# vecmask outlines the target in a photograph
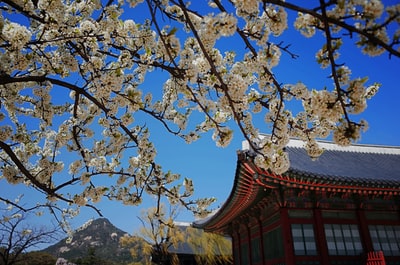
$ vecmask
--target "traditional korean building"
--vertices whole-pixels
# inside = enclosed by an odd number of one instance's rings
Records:
[[[298,265],[309,264],[320,265],[381,264],[396,265],[400,264],[400,147],[392,147],[361,145],[342,147],[326,142],[319,143],[325,150],[318,159],[311,159],[306,152],[301,141],[291,140],[286,150],[291,163],[289,171],[281,175],[260,169],[254,163],[254,155],[245,143],[242,151],[238,152],[237,168],[232,190],[229,197],[220,209],[207,219],[197,221],[194,225],[207,231],[231,236],[235,264],[251,265]]]

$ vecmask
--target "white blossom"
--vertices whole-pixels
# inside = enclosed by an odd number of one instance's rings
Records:
[[[17,23],[11,22],[7,22],[9,23],[5,23],[2,29],[1,35],[6,41],[10,43],[11,47],[17,50],[22,48],[31,40],[32,34],[24,25],[21,25]]]
[[[179,181],[179,174],[167,172],[158,164],[154,130],[164,130],[191,143],[208,134],[218,147],[227,147],[234,137],[244,137],[259,144],[254,162],[261,168],[282,174],[290,167],[284,148],[292,136],[302,139],[309,155],[316,159],[322,152],[314,140],[331,136],[337,144],[346,145],[358,140],[368,123],[356,117],[368,107],[368,100],[377,93],[380,84],[365,77],[355,76],[343,53],[350,35],[363,53],[374,57],[386,51],[390,56],[399,57],[398,30],[399,5],[385,8],[381,0],[339,1],[311,9],[305,5],[294,8],[284,2],[264,3],[257,0],[233,0],[230,7],[224,1],[186,2],[182,5],[166,0],[154,1],[149,6],[142,0],[117,1],[106,5],[98,0],[76,1],[49,0],[27,1],[19,0],[1,7],[9,12],[0,14],[0,117],[1,179],[12,185],[25,185],[47,195],[45,204],[60,210],[61,221],[78,215],[80,207],[94,205],[105,196],[128,205],[139,205],[146,192],[150,197],[166,195],[171,202],[189,203],[193,188],[190,180]],[[293,83],[287,83],[278,66],[291,58],[297,58],[295,43],[285,43],[290,26],[309,39],[312,58],[322,70],[314,75],[330,76],[324,81],[311,87],[313,76],[306,75]],[[213,200],[196,200],[197,209],[203,211]],[[289,16],[298,10],[304,11],[297,14],[293,25],[288,25]],[[260,140],[258,135],[266,130],[272,135],[268,138]],[[67,222],[62,221],[63,228],[73,235]]]

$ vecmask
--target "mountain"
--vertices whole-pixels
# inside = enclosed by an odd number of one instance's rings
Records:
[[[72,241],[68,243],[66,238],[51,246],[42,251],[52,255],[58,258],[63,258],[69,261],[82,264],[90,264],[97,263],[118,265],[121,264],[126,264],[133,261],[128,248],[121,247],[118,240],[127,233],[115,227],[107,218],[101,218],[93,221],[85,227],[80,229],[74,233]]]

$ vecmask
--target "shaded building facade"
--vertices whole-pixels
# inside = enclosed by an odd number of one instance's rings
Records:
[[[224,205],[209,218],[199,221],[195,225],[207,231],[231,236],[235,264],[271,265],[340,264],[400,264],[400,148],[392,147],[358,145],[342,147],[326,142],[320,143],[325,151],[318,159],[313,160],[307,154],[300,140],[291,140],[287,148],[291,165],[289,171],[280,175],[258,168],[254,163],[254,155],[244,142],[244,149],[239,152],[235,177],[232,191]]]

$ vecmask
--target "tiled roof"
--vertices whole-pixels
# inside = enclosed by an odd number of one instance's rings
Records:
[[[335,178],[343,180],[361,181],[388,182],[396,182],[400,183],[400,154],[393,154],[373,152],[341,151],[343,150],[325,150],[319,158],[315,159],[311,159],[303,148],[295,147],[287,147],[287,151],[289,155],[290,163],[290,173],[300,174],[305,176],[327,178]],[[378,147],[376,151],[380,151]]]
[[[286,148],[289,155],[290,165],[290,169],[288,173],[301,175],[306,177],[335,179],[339,180],[368,182],[369,181],[388,184],[393,183],[400,184],[400,147],[371,145],[363,145],[339,146],[330,142],[319,141],[318,144],[324,151],[320,157],[314,159],[309,157],[304,147],[304,142],[292,138]],[[243,149],[248,151],[248,144],[244,141]]]
[[[377,146],[367,145],[354,145],[346,147],[341,147],[328,142],[318,142],[325,152],[317,159],[310,158],[303,147],[304,143],[298,140],[291,140],[286,148],[291,164],[289,171],[280,176],[269,173],[256,168],[252,161],[252,152],[246,142],[243,143],[243,151],[239,152],[238,161],[233,188],[229,197],[222,207],[207,219],[195,222],[194,225],[210,231],[219,231],[244,210],[254,204],[262,190],[262,184],[272,188],[276,185],[284,185],[288,187],[303,187],[307,189],[316,189],[367,194],[393,194],[398,196],[400,189],[400,147]],[[254,172],[262,173],[260,177],[255,177]],[[263,177],[265,182],[261,181]]]

